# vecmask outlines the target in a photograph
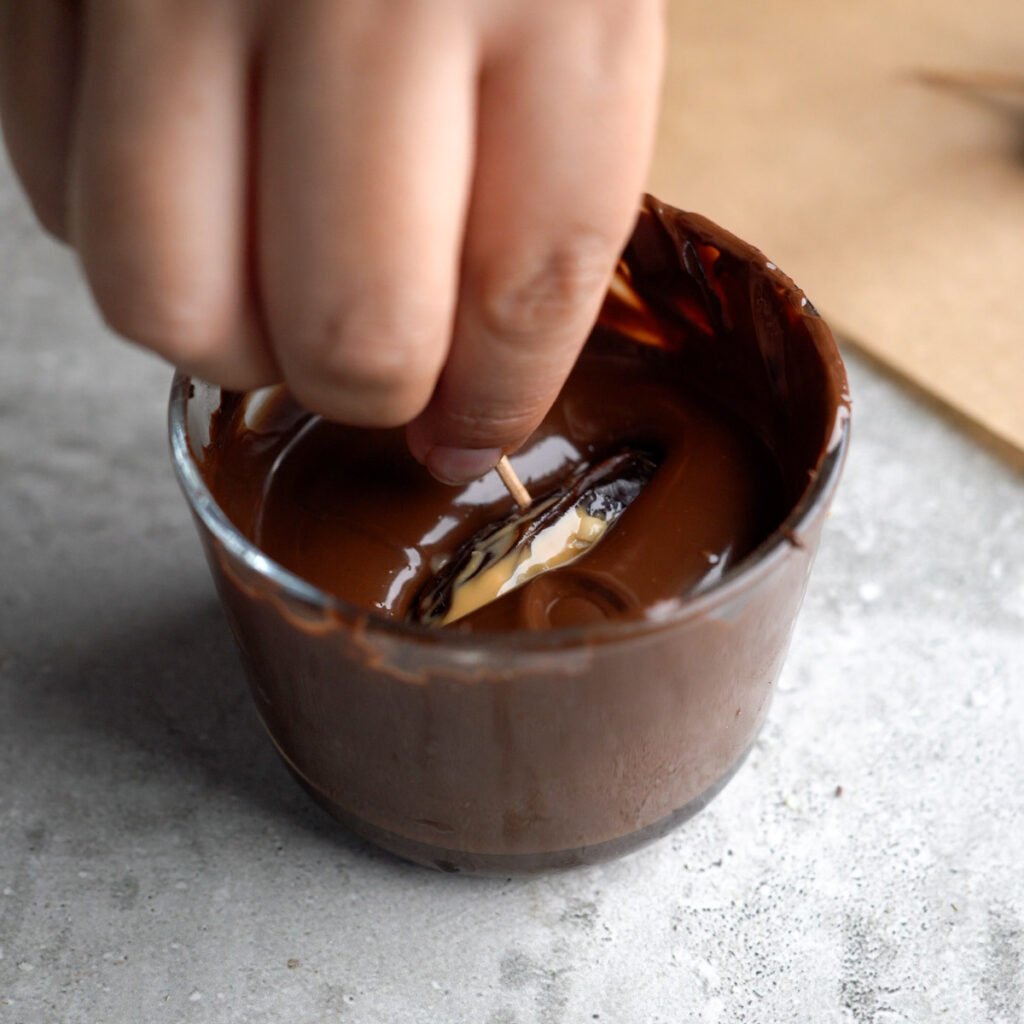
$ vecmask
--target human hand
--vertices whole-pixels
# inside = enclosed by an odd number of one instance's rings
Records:
[[[0,115],[12,162],[43,225],[76,248],[99,309],[112,328],[198,377],[242,390],[285,379],[300,402],[332,419],[363,426],[408,425],[409,448],[437,477],[455,482],[478,476],[529,435],[549,408],[584,342],[634,219],[651,149],[661,68],[662,2],[646,0],[0,0]]]

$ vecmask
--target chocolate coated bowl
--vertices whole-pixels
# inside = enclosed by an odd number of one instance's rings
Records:
[[[721,789],[742,762],[766,714],[847,446],[849,410],[845,372],[829,329],[794,284],[753,248],[705,220],[647,198],[595,334],[617,334],[670,351],[692,381],[744,419],[773,454],[781,472],[789,510],[781,527],[721,579],[692,596],[660,603],[643,618],[566,629],[468,633],[429,629],[377,615],[328,595],[267,558],[231,524],[204,483],[203,462],[220,390],[177,376],[171,394],[170,427],[174,465],[190,505],[264,722],[285,763],[318,801],[360,834],[403,857],[443,870],[506,873],[577,865],[625,852],[662,834],[700,809]]]

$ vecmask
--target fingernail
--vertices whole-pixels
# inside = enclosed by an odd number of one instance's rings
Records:
[[[426,466],[434,477],[444,483],[454,485],[467,483],[482,476],[493,468],[501,457],[503,451],[499,448],[477,449],[466,449],[442,446],[435,446],[429,452],[425,461]]]

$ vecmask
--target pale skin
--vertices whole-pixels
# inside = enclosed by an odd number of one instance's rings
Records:
[[[547,412],[589,332],[639,204],[654,133],[662,62],[661,0],[0,0],[0,117],[11,160],[42,226],[76,250],[97,305],[110,327],[192,374],[229,388],[246,389],[284,380],[304,406],[337,421],[374,428],[406,425],[410,451],[439,479],[458,483],[480,475],[524,441]]]

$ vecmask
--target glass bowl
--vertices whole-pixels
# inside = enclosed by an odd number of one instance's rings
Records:
[[[190,507],[262,719],[286,766],[315,799],[355,832],[402,857],[440,870],[508,874],[568,867],[619,855],[660,836],[706,806],[739,768],[765,719],[849,441],[849,402],[844,368],[830,331],[797,287],[757,250],[696,215],[682,213],[647,197],[596,329],[676,350],[704,388],[726,388],[779,457],[794,500],[784,522],[757,550],[707,589],[654,609],[645,620],[613,621],[573,629],[460,634],[391,620],[322,592],[264,555],[228,520],[204,482],[202,467],[221,390],[178,374],[172,385],[169,420],[173,464]]]

